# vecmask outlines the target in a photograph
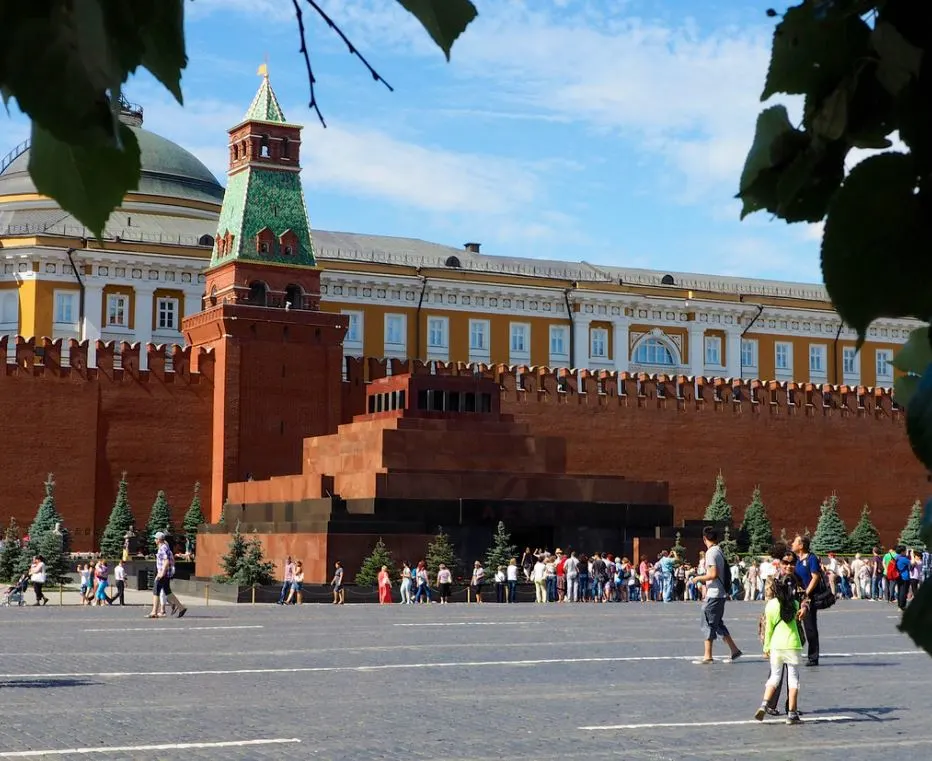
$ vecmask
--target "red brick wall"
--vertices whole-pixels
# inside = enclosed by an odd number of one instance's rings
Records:
[[[47,473],[55,473],[57,507],[73,537],[73,550],[85,552],[96,547],[95,537],[102,532],[113,504],[121,471],[127,470],[130,503],[139,528],[145,524],[158,489],[165,490],[173,511],[173,521],[179,525],[190,502],[194,482],[201,480],[203,501],[210,499],[210,467],[212,386],[205,375],[191,374],[187,364],[190,353],[177,351],[175,373],[156,369],[159,350],[152,347],[149,354],[151,371],[139,373],[132,351],[124,351],[125,370],[112,370],[112,346],[97,347],[101,369],[89,371],[77,366],[80,350],[72,353],[76,368],[53,371],[51,365],[35,363],[33,345],[29,341],[21,347],[17,365],[0,365],[0,419],[4,420],[0,446],[0,469],[6,476],[0,483],[0,520],[5,524],[11,514],[24,528],[29,525],[44,494],[43,482]],[[210,356],[200,358],[205,372],[211,364]],[[5,341],[0,338],[0,358],[6,355]]]

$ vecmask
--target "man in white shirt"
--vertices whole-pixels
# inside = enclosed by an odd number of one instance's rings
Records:
[[[517,563],[515,558],[512,558],[506,570],[507,583],[508,603],[515,603],[517,594],[518,568]]]
[[[124,599],[126,576],[126,572],[122,559],[114,569],[114,575],[117,591],[116,598],[120,606],[125,605]]]
[[[564,564],[564,572],[566,579],[566,595],[564,599],[573,602],[577,602],[579,597],[579,561],[576,556],[576,552],[572,551]]]
[[[707,548],[705,557],[706,569],[705,573],[696,577],[695,582],[706,584],[706,597],[702,607],[702,628],[704,636],[704,654],[701,660],[693,661],[697,664],[707,665],[713,663],[712,648],[715,639],[721,637],[732,652],[727,662],[733,662],[743,655],[723,621],[723,616],[728,592],[726,570],[730,577],[730,570],[723,554],[718,545],[718,529],[707,525],[703,530],[703,540]]]

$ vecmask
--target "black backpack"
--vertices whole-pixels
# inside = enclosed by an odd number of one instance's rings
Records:
[[[725,588],[726,593],[730,593],[731,591],[733,581],[731,571],[730,565],[722,552],[724,571],[721,580]]]

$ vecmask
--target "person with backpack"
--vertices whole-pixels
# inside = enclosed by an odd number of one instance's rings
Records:
[[[811,541],[809,536],[798,535],[793,539],[792,550],[797,558],[795,571],[804,590],[805,598],[811,602],[823,581],[824,574],[820,560],[816,555],[810,552]],[[810,667],[819,666],[819,639],[817,609],[816,605],[811,605],[809,612],[803,620],[805,635],[808,642],[808,649],[806,666]]]
[[[884,599],[888,602],[893,602],[895,598],[896,590],[895,559],[897,554],[894,548],[890,548],[884,555],[882,561],[882,579]]]
[[[730,569],[722,551],[718,545],[719,537],[717,528],[707,525],[703,530],[703,541],[707,549],[705,555],[705,573],[696,577],[695,582],[705,584],[706,589],[705,600],[702,606],[702,629],[704,636],[704,653],[703,658],[692,662],[698,665],[708,665],[713,663],[712,651],[714,640],[720,636],[732,652],[727,662],[732,663],[742,656],[742,652],[736,644],[723,620],[726,599],[732,582]]]
[[[782,684],[782,674],[786,669],[788,690],[786,724],[799,724],[801,720],[798,711],[799,675],[798,667],[801,659],[802,645],[799,617],[800,604],[797,600],[797,584],[791,573],[774,580],[772,587],[773,596],[765,606],[763,625],[763,654],[770,662],[771,672],[765,686],[763,700],[755,714],[755,719],[761,722],[767,713],[776,692]]]
[[[896,546],[895,550],[896,554],[892,563],[892,572],[894,578],[890,581],[895,585],[897,602],[898,606],[901,611],[906,610],[908,595],[911,586],[910,573],[912,566],[912,562],[906,551],[906,547],[902,544]],[[888,579],[891,575],[888,571]]]

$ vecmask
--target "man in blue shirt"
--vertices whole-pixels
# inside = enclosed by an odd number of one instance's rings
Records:
[[[659,562],[662,585],[662,597],[664,603],[673,602],[673,588],[674,562],[667,550],[663,550]]]
[[[896,580],[896,593],[898,606],[901,611],[905,610],[907,603],[907,598],[910,587],[910,574],[912,562],[906,553],[906,547],[901,544],[896,546],[895,550],[896,554],[894,560],[896,569],[898,576]]]
[[[805,591],[806,598],[812,601],[812,597],[818,588],[822,577],[822,567],[819,558],[810,552],[810,537],[797,535],[792,544],[792,550],[798,558],[795,571]],[[819,666],[819,634],[816,608],[810,604],[808,615],[803,618],[803,623],[808,644],[808,651],[807,666]]]

